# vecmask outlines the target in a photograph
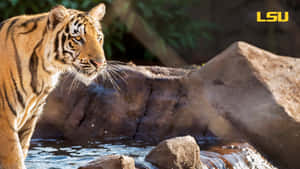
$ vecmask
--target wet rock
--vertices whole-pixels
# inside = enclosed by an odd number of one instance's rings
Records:
[[[134,159],[130,157],[118,155],[111,155],[109,156],[104,156],[91,162],[90,162],[85,166],[79,167],[79,169],[135,169]]]
[[[232,144],[228,144],[220,146],[215,146],[210,148],[210,149],[205,151],[201,151],[201,155],[200,156],[202,164],[204,167],[202,168],[219,168],[216,166],[222,166],[222,168],[231,169],[235,168],[252,169],[278,169],[275,167],[270,163],[252,146],[247,143],[230,143]]]
[[[221,138],[228,139],[246,139],[255,145],[272,159],[285,168],[297,168],[300,164],[299,158],[300,142],[300,66],[300,60],[294,58],[279,56],[242,42],[236,42],[201,68],[186,69],[134,66],[123,66],[119,68],[122,78],[116,78],[121,90],[116,89],[100,80],[86,88],[81,82],[73,83],[73,77],[66,78],[50,96],[45,107],[45,112],[41,118],[36,133],[40,136],[51,131],[42,128],[54,128],[52,136],[61,132],[65,138],[76,141],[80,139],[84,141],[91,139],[99,139],[122,136],[137,139],[143,139],[149,141],[160,141],[171,137],[188,134],[198,136],[204,135],[210,131]],[[52,127],[42,127],[49,125]]]
[[[160,143],[147,155],[146,160],[157,166],[158,168],[163,169],[201,169],[200,153],[200,149],[196,142],[194,138],[190,136],[186,136],[184,137],[178,137],[166,140]]]

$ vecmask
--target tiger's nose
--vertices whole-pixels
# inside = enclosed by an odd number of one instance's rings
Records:
[[[100,67],[106,64],[106,60],[102,58],[98,58],[94,59],[91,59],[91,61],[96,67]]]

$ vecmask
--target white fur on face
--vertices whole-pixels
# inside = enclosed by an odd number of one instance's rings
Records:
[[[76,20],[72,22],[70,26],[70,32],[71,36],[80,36],[84,34],[85,28],[84,26],[86,25],[82,24],[79,22],[76,23]]]

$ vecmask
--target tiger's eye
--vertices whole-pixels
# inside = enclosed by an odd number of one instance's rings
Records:
[[[99,42],[102,41],[102,36],[100,36],[102,35],[98,36],[98,40]]]
[[[77,36],[74,38],[78,41],[81,41],[83,39],[79,36]]]

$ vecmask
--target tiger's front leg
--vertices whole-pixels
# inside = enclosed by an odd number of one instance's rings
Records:
[[[34,116],[27,120],[27,121],[20,131],[19,132],[19,136],[21,145],[23,152],[24,159],[26,159],[27,154],[30,146],[30,141],[36,125],[38,118],[38,116]]]
[[[0,152],[0,168],[3,169],[26,169],[24,162],[24,158],[18,135],[14,128],[12,127],[13,123],[8,121],[6,117],[4,116],[0,116],[0,147],[1,145]],[[0,112],[0,115],[6,114],[4,112]]]

